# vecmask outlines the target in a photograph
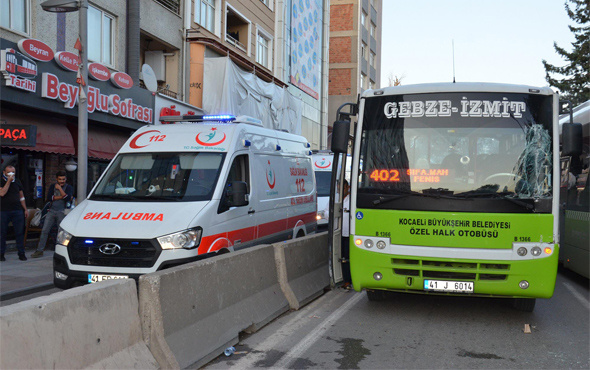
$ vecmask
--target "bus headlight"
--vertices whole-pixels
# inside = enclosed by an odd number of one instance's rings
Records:
[[[540,256],[542,252],[541,248],[537,246],[536,246],[531,249],[531,254],[536,257]]]
[[[372,240],[370,239],[366,239],[368,240],[365,240],[364,244],[367,249],[368,249],[372,248],[374,244]]]
[[[57,243],[63,245],[67,247],[67,246],[72,238],[74,236],[63,229],[60,226],[57,236]]]
[[[377,248],[380,249],[384,249],[386,247],[386,243],[384,241],[380,240],[376,243]]]
[[[188,230],[159,237],[157,239],[162,249],[168,250],[173,249],[178,249],[182,248],[187,249],[193,249],[199,246],[202,233],[202,227],[196,227]]]
[[[527,249],[524,247],[519,247],[517,251],[517,254],[520,256],[526,256],[527,252]]]

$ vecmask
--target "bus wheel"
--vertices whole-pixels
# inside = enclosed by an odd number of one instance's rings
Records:
[[[526,298],[515,298],[513,301],[513,307],[517,310],[527,312],[533,312],[536,303],[536,299]]]
[[[385,297],[386,292],[381,290],[366,290],[367,298],[368,296],[369,301],[382,301],[386,298]]]

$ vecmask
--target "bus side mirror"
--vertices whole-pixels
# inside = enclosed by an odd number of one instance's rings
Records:
[[[239,207],[247,205],[249,203],[247,198],[248,190],[248,186],[246,182],[240,181],[232,181],[229,185],[227,191],[228,200],[231,207]]]
[[[350,127],[350,121],[342,120],[334,122],[332,135],[331,150],[335,153],[348,153],[348,146]]]
[[[582,130],[582,125],[579,123],[573,123],[567,122],[562,124],[562,156],[579,156],[582,152],[583,141]]]

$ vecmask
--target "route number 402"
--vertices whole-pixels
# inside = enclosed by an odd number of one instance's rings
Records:
[[[296,182],[297,190],[297,192],[305,192],[305,180],[303,179],[298,179],[294,182]]]
[[[370,177],[373,181],[378,182],[397,182],[401,181],[399,176],[400,174],[398,170],[379,170],[375,169],[371,174]]]

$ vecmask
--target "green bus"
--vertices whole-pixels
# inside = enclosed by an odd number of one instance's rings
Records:
[[[567,139],[563,136],[574,136],[569,138],[577,144],[575,150],[569,153],[562,150],[561,165],[562,182],[560,191],[562,211],[560,219],[560,252],[559,259],[563,266],[587,278],[590,277],[590,177],[589,169],[590,163],[590,99],[564,115],[560,118],[560,127],[562,131],[562,142]]]
[[[366,290],[369,300],[382,300],[385,291],[512,298],[516,309],[532,312],[537,298],[550,298],[554,293],[559,253],[559,196],[559,155],[558,96],[549,88],[502,84],[472,83],[449,83],[400,86],[365,91],[356,104],[347,103],[339,108],[332,135],[332,151],[338,154],[333,161],[346,161],[345,152],[352,152],[351,191],[348,218],[342,218],[342,190],[331,195],[330,245],[332,256],[331,273],[335,284],[343,280],[343,270],[350,269],[351,283],[356,291]],[[349,245],[342,245],[341,222],[350,222]],[[345,174],[333,172],[334,186],[341,186]],[[359,116],[353,131],[350,127],[351,116]],[[350,112],[343,112],[348,105]]]

